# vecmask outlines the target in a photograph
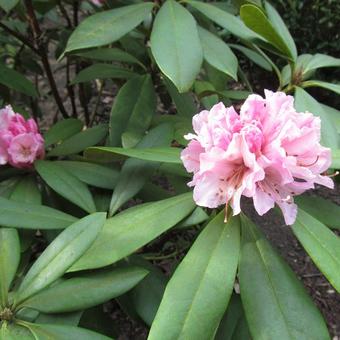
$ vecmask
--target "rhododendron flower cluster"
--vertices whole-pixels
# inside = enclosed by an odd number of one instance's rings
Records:
[[[316,183],[332,188],[334,184],[331,178],[322,174],[328,169],[331,163],[331,153],[329,149],[320,145],[320,119],[309,112],[295,112],[293,97],[281,92],[274,93],[266,89],[264,98],[258,95],[250,95],[242,106],[238,115],[233,107],[226,107],[221,103],[217,104],[209,111],[203,111],[193,117],[193,127],[195,134],[189,134],[184,137],[190,141],[187,147],[182,151],[181,158],[188,172],[194,172],[193,179],[188,185],[194,187],[194,199],[197,204],[205,207],[214,208],[224,204],[232,206],[234,215],[239,214],[241,210],[240,201],[242,195],[253,199],[254,206],[259,215],[263,215],[277,204],[282,210],[286,224],[290,225],[294,223],[297,213],[297,207],[294,203],[294,196],[314,187]]]
[[[23,116],[14,112],[11,106],[7,106],[0,110],[0,166],[8,163],[13,166],[19,168],[26,168],[31,166],[36,159],[40,159],[44,157],[44,142],[43,138],[39,132],[36,122],[32,119],[25,120]]]

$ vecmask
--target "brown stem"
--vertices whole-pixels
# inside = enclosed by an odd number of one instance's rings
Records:
[[[67,56],[66,73],[66,87],[70,98],[72,109],[72,116],[76,118],[77,116],[77,111],[75,99],[75,94],[73,85],[70,84],[70,64],[69,59]]]
[[[0,26],[3,30],[7,32],[16,38],[28,47],[34,52],[40,56],[40,51],[24,36],[8,27],[4,24],[0,22]]]
[[[73,2],[73,19],[74,27],[78,26],[78,16],[79,6],[79,2],[76,0],[74,1]]]
[[[85,123],[87,126],[90,122],[90,118],[88,109],[87,104],[85,92],[84,84],[80,83],[78,85],[79,93],[79,97],[80,103],[83,109],[85,118]],[[77,27],[79,22],[78,16],[79,8],[79,4],[78,0],[74,0],[76,1],[73,1],[73,17],[74,27]],[[76,72],[77,74],[81,71],[81,67],[77,59],[76,64]]]
[[[64,6],[63,5],[61,0],[57,0],[58,6],[67,23],[67,25],[70,29],[71,28],[73,27],[72,22]]]
[[[90,117],[88,108],[87,103],[85,91],[84,85],[83,83],[79,83],[78,85],[79,91],[79,99],[83,109],[84,110],[85,124],[88,126],[90,122]],[[77,74],[78,73],[80,69],[78,68]]]
[[[100,82],[98,88],[98,93],[96,102],[92,112],[92,116],[90,121],[89,126],[92,126],[95,120],[96,115],[100,102],[101,98],[105,83],[105,80],[101,81]]]
[[[25,3],[28,15],[30,25],[33,32],[35,41],[40,55],[45,72],[50,84],[51,90],[59,110],[64,118],[68,118],[69,117],[64,106],[58,91],[48,58],[47,50],[45,45],[42,39],[42,32],[34,11],[33,5],[31,0],[25,0]]]

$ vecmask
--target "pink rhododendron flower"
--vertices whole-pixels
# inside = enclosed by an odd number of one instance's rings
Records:
[[[32,119],[25,120],[20,114],[13,112],[12,107],[7,105],[4,109],[0,110],[0,166],[8,163],[17,168],[23,168],[30,167],[36,159],[40,159],[44,157],[44,141],[38,130],[36,122]]]
[[[209,111],[205,110],[193,117],[193,126],[195,134],[189,134],[184,137],[190,141],[187,147],[182,151],[181,158],[188,172],[193,172],[193,180],[187,184],[194,187],[194,199],[197,205],[212,208],[231,203],[234,215],[241,213],[240,200],[242,195],[253,199],[255,208],[259,215],[263,215],[277,204],[282,210],[286,224],[290,225],[294,223],[297,213],[297,207],[294,203],[294,196],[314,187],[317,182],[332,189],[334,185],[331,178],[322,174],[328,169],[331,163],[331,150],[320,145],[320,119],[308,112],[300,113],[295,111],[293,97],[281,92],[274,93],[266,89],[264,98],[258,95],[250,95],[242,106],[238,116],[233,107],[226,108],[222,103],[217,104]]]

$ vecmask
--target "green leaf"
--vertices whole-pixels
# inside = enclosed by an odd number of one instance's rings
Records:
[[[224,91],[220,91],[218,92],[222,97],[227,98],[233,100],[245,100],[250,94],[251,96],[251,92],[247,91],[237,90],[228,90]]]
[[[212,66],[228,75],[237,81],[238,60],[227,44],[221,39],[207,30],[201,27],[198,27],[198,30],[203,49],[204,59]]]
[[[19,0],[0,0],[0,6],[4,11],[8,13],[18,4]]]
[[[36,340],[33,334],[26,328],[18,325],[14,323],[9,323],[5,321],[5,322],[0,323],[0,339],[3,340]]]
[[[134,98],[133,103],[133,107],[129,115],[129,119],[126,125],[125,130],[122,136],[122,144],[124,148],[128,148],[133,147],[141,140],[146,131],[149,127],[152,120],[152,118],[156,111],[157,102],[157,98],[152,81],[150,74],[139,78],[140,88],[136,96],[130,97],[129,101],[131,102],[131,98]],[[117,122],[111,120],[111,124],[117,124]],[[134,79],[134,82],[137,83],[137,79]],[[114,118],[112,115],[110,119]]]
[[[203,223],[204,222],[209,218],[209,216],[201,207],[197,207],[192,213],[191,215],[190,215],[182,221],[180,223],[176,228],[181,229],[181,228],[185,228]]]
[[[296,87],[295,94],[295,107],[298,111],[303,112],[308,111],[312,113],[316,116],[319,116],[321,120],[321,140],[322,144],[333,149],[338,149],[338,136],[335,128],[330,118],[319,103],[311,96],[305,91],[302,88]]]
[[[10,199],[15,201],[18,202],[29,203],[33,204],[40,205],[42,201],[41,193],[38,187],[38,183],[36,181],[35,177],[26,175],[25,177],[20,178],[10,196]]]
[[[276,30],[272,23],[268,19],[261,9],[254,5],[250,4],[246,4],[241,7],[240,11],[240,15],[244,23],[251,29],[255,32],[263,37],[279,51],[291,59],[294,59],[294,56],[287,45],[287,44],[283,37]]]
[[[213,106],[219,102],[219,97],[214,93],[216,93],[216,89],[214,87],[210,82],[197,80],[195,83],[194,88],[195,91],[200,100],[206,109],[210,110]]]
[[[42,201],[42,196],[37,183],[35,176],[29,176],[27,175],[20,178],[18,182],[10,196],[10,199],[17,202],[34,204],[37,205],[41,205]],[[21,246],[21,252],[26,251],[30,247],[34,240],[36,231],[34,230],[23,230],[19,230],[19,235]]]
[[[88,147],[95,145],[102,141],[107,134],[108,130],[107,125],[102,124],[96,126],[92,128],[87,129],[78,133],[67,139],[53,149],[48,153],[48,156],[65,156],[79,153]]]
[[[287,46],[293,59],[296,60],[297,58],[297,49],[294,41],[287,27],[279,14],[273,6],[267,1],[265,1],[265,9],[269,20],[273,26],[275,30],[279,33],[282,38]]]
[[[85,151],[85,156],[91,159],[94,156],[98,157],[98,155],[105,157],[106,159],[117,160],[121,159],[126,157],[121,157],[120,155],[149,161],[182,164],[180,157],[180,152],[183,151],[179,148],[171,147],[167,147],[139,148],[127,149],[115,147],[91,147]]]
[[[340,149],[335,149],[337,150],[332,150],[332,163],[331,167],[335,169],[340,169]]]
[[[228,223],[224,223],[224,211],[217,215],[202,232],[176,270],[167,286],[162,300],[149,334],[149,339],[209,339],[213,338],[220,321],[227,307],[233,289],[239,255],[240,239],[239,222],[238,218],[232,218]]]
[[[155,4],[148,2],[127,6],[101,12],[93,15],[83,20],[79,26],[73,32],[68,41],[66,48],[65,53],[79,49],[89,48],[106,45],[118,40],[119,39],[138,25],[149,15]]]
[[[58,122],[54,125],[44,134],[45,146],[46,147],[51,146],[49,145],[55,144],[62,141],[78,133],[82,130],[83,126],[83,124],[80,120],[72,118],[62,120]]]
[[[157,184],[152,183],[152,176],[151,179],[145,183],[145,184],[139,192],[138,191],[137,198],[138,198],[142,200],[142,202],[151,202],[158,201],[164,199],[169,198],[175,195],[175,193],[165,189],[160,185],[155,185]]]
[[[140,266],[150,272],[141,282],[128,292],[128,298],[130,303],[133,307],[139,317],[149,326],[151,326],[162,298],[167,282],[167,277],[163,274],[161,270],[154,266],[150,263],[142,258],[137,256],[130,256],[127,260],[128,264],[136,265]]]
[[[137,159],[127,159],[121,170],[121,172],[117,181],[118,182],[112,195],[110,206],[110,217],[125,203],[141,190],[144,185],[158,167],[160,163],[144,161]],[[136,147],[139,148],[157,146],[169,146],[173,138],[173,128],[168,124],[161,124],[148,133]]]
[[[9,227],[29,229],[62,229],[68,227],[69,225],[77,220],[75,217],[49,207],[45,206],[26,203],[20,203],[2,198],[0,198],[0,225]]]
[[[15,276],[20,260],[20,242],[18,233],[15,229],[5,228],[0,228],[0,306],[7,306],[8,300],[8,292],[11,284]]]
[[[107,220],[103,229],[97,239],[91,247],[69,271],[75,271],[93,268],[99,268],[114,263],[137,250],[167,230],[175,225],[192,211],[195,205],[192,199],[192,193],[188,193],[171,198],[153,203],[149,203],[128,209],[117,215]]]
[[[302,80],[306,79],[310,76],[312,72],[305,72],[304,70],[306,66],[309,62],[313,55],[309,54],[303,54],[298,56],[295,62],[294,69],[294,77],[296,77]],[[281,70],[282,82],[281,86],[288,85],[292,80],[291,78],[292,74],[292,69],[290,64],[288,64]]]
[[[334,125],[338,133],[339,135],[340,133],[340,111],[339,111],[334,108],[327,105],[323,104],[320,103],[323,109],[327,114],[330,118]]]
[[[35,335],[35,339],[44,340],[56,339],[61,340],[79,339],[84,340],[111,340],[107,337],[98,333],[93,332],[84,328],[77,327],[64,325],[33,324],[26,322],[19,322],[29,329]]]
[[[21,283],[15,297],[16,304],[24,302],[23,301],[47,287],[66,272],[82,255],[94,241],[104,225],[106,218],[105,213],[95,213],[84,218],[76,222],[59,234],[54,240],[44,251],[32,266]]]
[[[58,313],[71,312],[86,309],[106,302],[128,291],[141,281],[147,275],[148,271],[144,269],[136,267],[129,267],[125,268],[120,268],[112,270],[85,274],[79,277],[74,277],[60,282],[40,292],[24,302],[24,306],[30,308],[46,313]]]
[[[7,67],[3,64],[0,63],[0,84],[4,85],[4,86],[24,94],[28,96],[35,97],[39,96],[32,82],[30,81],[26,78],[20,73],[14,70]]]
[[[63,197],[90,213],[96,211],[95,204],[91,193],[87,186],[69,172],[55,162],[49,161],[45,161],[41,160],[35,162],[35,168],[44,181],[55,191]]]
[[[39,314],[37,318],[33,321],[36,323],[43,324],[57,324],[74,326],[78,326],[80,320],[83,314],[83,311],[73,312],[69,313],[49,314],[39,313],[36,311]]]
[[[151,122],[152,117],[156,110],[156,97],[152,82],[151,77],[148,75],[134,78],[125,83],[118,93],[113,105],[110,117],[110,123],[109,138],[111,146],[117,146],[121,145],[122,134],[125,130],[129,134],[136,135],[135,140],[138,140],[147,128]],[[134,97],[134,101],[130,99]]]
[[[79,180],[89,185],[101,188],[108,189],[113,189],[116,185],[119,174],[117,170],[104,166],[92,163],[80,161],[56,161],[53,163],[59,165]]]
[[[331,201],[318,196],[311,196],[301,195],[303,196],[298,196],[294,199],[300,208],[321,222],[327,225],[328,227],[336,229],[340,229],[340,218],[339,220],[340,212],[340,206],[336,204]]]
[[[74,55],[88,59],[90,59],[102,61],[113,61],[124,62],[138,65],[145,69],[145,67],[139,60],[129,53],[126,52],[118,48],[99,48],[97,49],[96,49],[80,52],[75,53]]]
[[[245,316],[243,315],[237,324],[232,338],[234,340],[234,339],[239,340],[237,339],[248,340],[252,340],[252,339],[247,322]]]
[[[163,81],[177,109],[178,115],[190,118],[196,113],[197,109],[195,102],[191,93],[179,93],[176,87],[170,80],[165,77],[164,77]]]
[[[322,81],[314,80],[309,80],[302,83],[301,82],[301,86],[304,88],[313,87],[318,87],[323,88],[327,90],[329,90],[338,94],[340,94],[340,84],[336,84]]]
[[[227,311],[223,317],[216,333],[215,340],[251,340],[251,338],[248,327],[245,317],[240,297],[239,295],[233,294],[230,300]]]
[[[118,338],[118,334],[115,329],[116,325],[112,319],[111,315],[104,310],[103,305],[99,305],[90,309],[88,309],[82,313],[81,319],[79,323],[79,327],[83,327],[99,333],[110,337],[114,339]]]
[[[134,72],[124,68],[117,66],[109,64],[99,64],[99,63],[90,66],[80,71],[76,76],[71,82],[71,84],[75,84],[92,81],[96,79],[106,79],[110,78],[121,79],[128,79],[136,77],[138,74]]]
[[[4,11],[8,13],[9,12],[18,4],[19,0],[0,0],[0,6]]]
[[[173,0],[167,0],[162,6],[156,16],[151,35],[151,50],[157,64],[161,70],[175,85],[180,92],[185,92],[189,90],[200,70],[203,58],[202,48],[200,42],[195,21],[191,14],[181,5]]]
[[[249,41],[253,41],[261,37],[248,28],[244,24],[240,19],[233,15],[217,7],[210,3],[206,3],[199,1],[190,0],[186,2],[191,6],[200,12],[214,22],[220,26],[224,28],[237,37]]]
[[[315,70],[320,68],[331,67],[340,67],[340,58],[334,58],[334,57],[323,54],[314,54],[316,55],[312,55],[308,62],[304,67],[303,69],[304,73],[307,73]]]
[[[0,197],[9,198],[10,198],[11,195],[15,188],[15,187],[20,180],[20,178],[19,178],[12,177],[8,179],[0,182]]]
[[[292,227],[293,232],[312,259],[313,261],[320,270],[327,278],[334,288],[340,293],[340,239],[322,223],[307,213],[300,209],[299,210],[296,221]]]
[[[239,281],[242,301],[251,334],[254,339],[294,339],[298,340],[321,339],[329,339],[327,328],[320,313],[289,266],[277,255],[268,242],[252,222],[242,214],[241,219],[242,230],[241,255],[239,267]]]
[[[169,115],[159,115],[154,118],[153,125],[157,125],[161,123],[171,123],[175,130],[174,137],[174,139],[183,145],[187,145],[188,141],[184,139],[184,135],[192,131],[192,123],[190,118],[178,115],[171,115],[167,114]]]
[[[272,71],[272,67],[265,58],[263,58],[260,54],[255,52],[252,50],[241,45],[233,44],[229,44],[230,47],[237,50],[241,52],[249,59],[257,65],[267,71]]]

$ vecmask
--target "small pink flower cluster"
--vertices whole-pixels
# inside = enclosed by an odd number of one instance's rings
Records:
[[[14,167],[21,168],[27,168],[31,166],[36,159],[40,159],[44,157],[44,140],[38,130],[36,122],[32,119],[25,120],[22,115],[14,112],[11,106],[7,106],[0,110],[0,165],[4,165],[8,163]]]
[[[287,225],[293,224],[297,214],[297,207],[294,203],[293,196],[300,194],[309,189],[314,188],[315,182],[333,189],[334,183],[330,177],[322,175],[329,167],[331,163],[331,150],[320,145],[320,119],[307,112],[303,113],[295,112],[293,97],[281,92],[274,93],[266,89],[264,98],[258,95],[250,95],[242,106],[238,116],[233,107],[226,108],[222,103],[217,104],[209,111],[203,111],[193,117],[193,127],[196,134],[189,134],[184,137],[190,141],[187,147],[182,151],[181,158],[188,172],[194,172],[193,180],[187,185],[194,186],[194,199],[197,205],[212,208],[231,203],[234,215],[241,213],[240,200],[242,195],[252,198],[257,212],[262,216],[276,204],[281,208]]]

